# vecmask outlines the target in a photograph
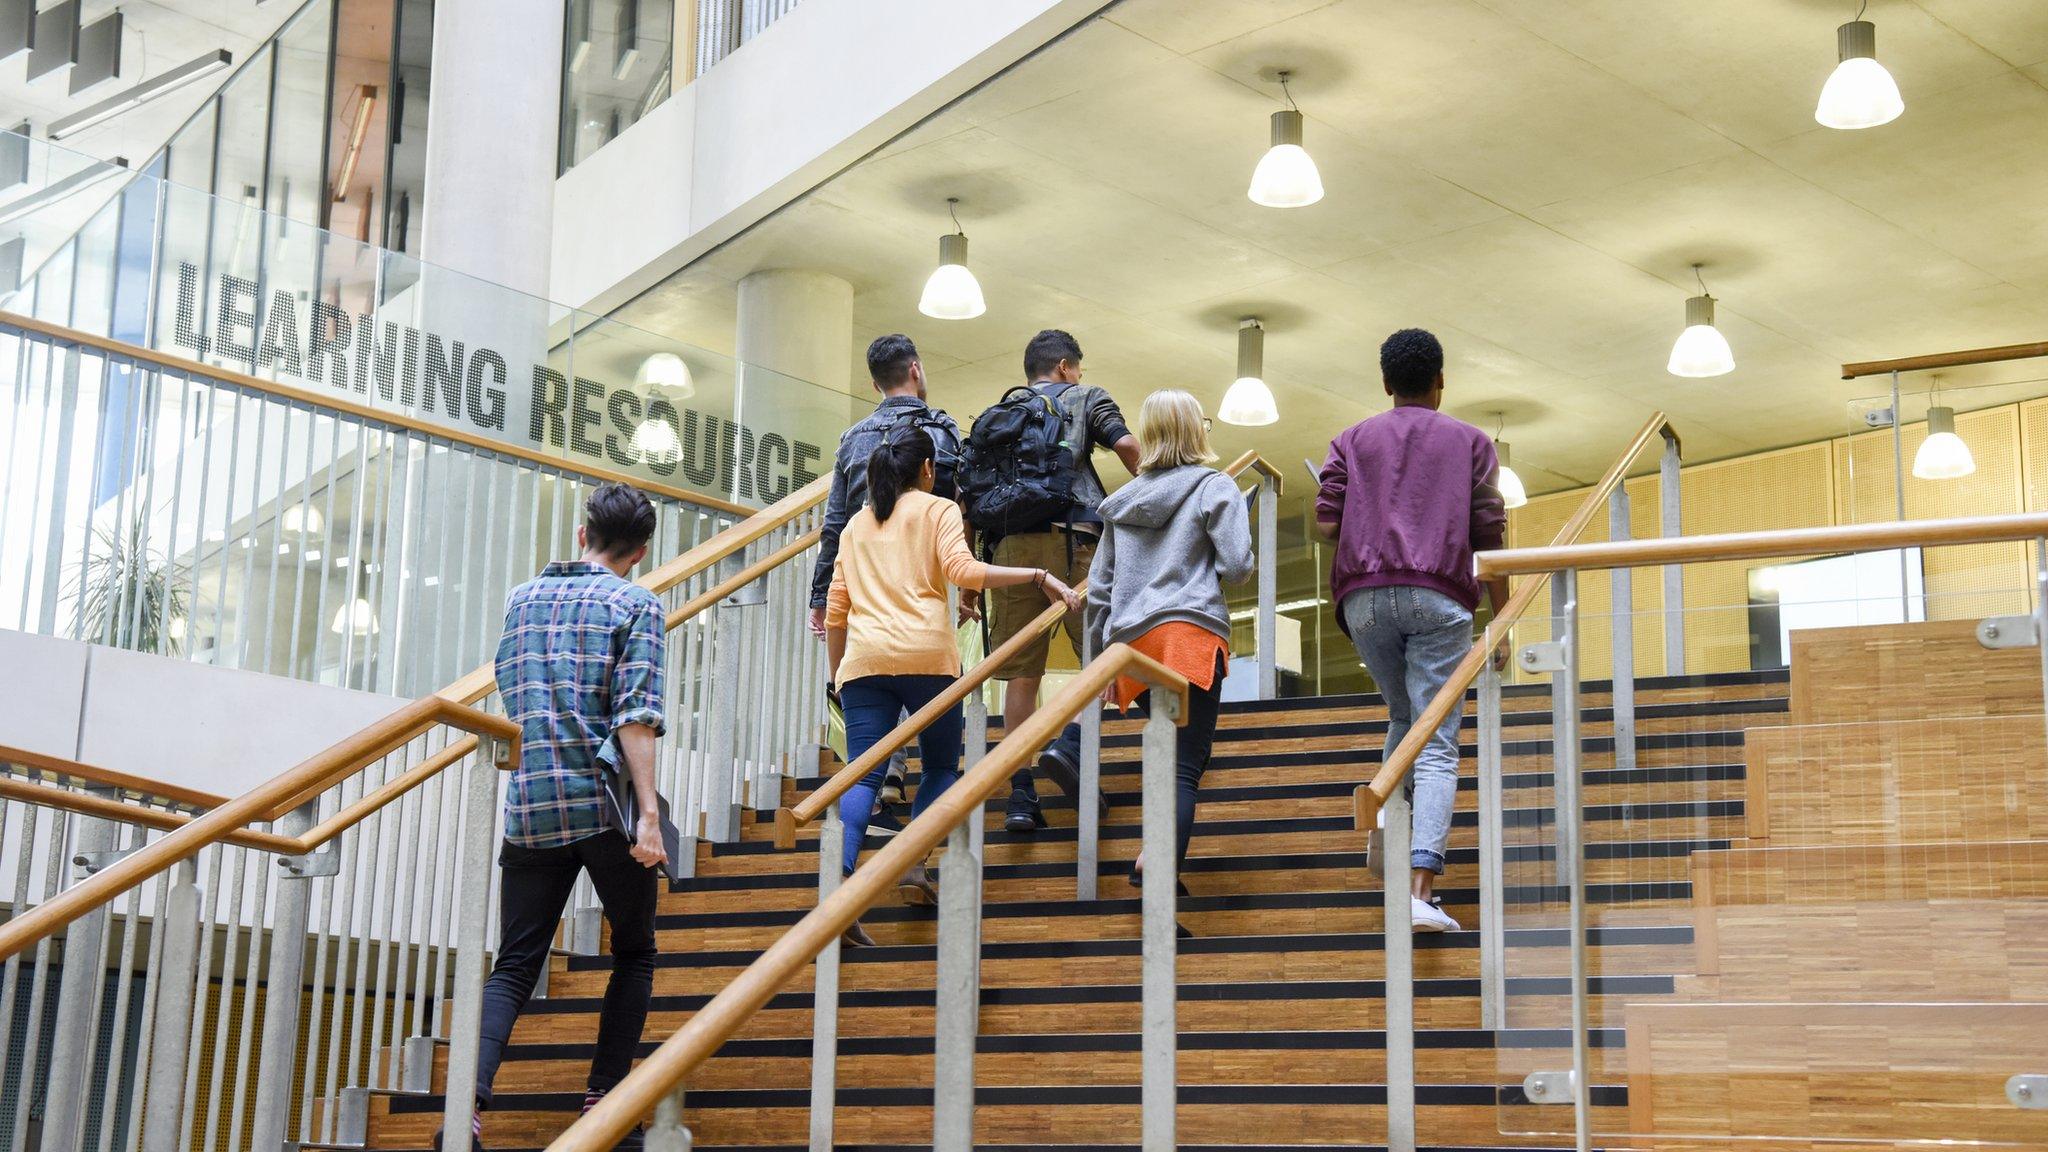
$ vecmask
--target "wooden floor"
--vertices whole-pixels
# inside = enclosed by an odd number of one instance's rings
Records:
[[[1605,693],[1589,693],[1584,726],[1596,1144],[1605,1148],[1766,1146],[1789,1152],[1810,1136],[1920,1136],[1947,1107],[1963,1107],[1972,1138],[2048,1137],[2048,1112],[1980,1116],[1993,1066],[2018,1071],[2048,1019],[1942,1011],[1941,986],[1956,1000],[2048,999],[2048,845],[1977,844],[1967,857],[1816,845],[1795,853],[1748,839],[1756,803],[1770,804],[1773,832],[1814,802],[1789,785],[1758,791],[1753,746],[1790,720],[1786,676],[1745,674],[1643,682],[1634,769],[1617,770]],[[1350,790],[1377,768],[1386,719],[1377,699],[1351,696],[1226,709],[1186,871],[1180,975],[1180,1141],[1198,1149],[1370,1147],[1385,1137],[1381,898],[1350,820]],[[1027,836],[1002,831],[1000,804],[989,806],[976,1140],[994,1147],[1134,1147],[1138,1141],[1139,906],[1122,873],[1137,849],[1136,720],[1105,723],[1103,875],[1091,902],[1074,899],[1072,807],[1053,799],[1050,828]],[[1569,1067],[1569,960],[1556,859],[1546,690],[1514,687],[1505,700],[1509,1029],[1480,1028],[1476,932],[1417,938],[1418,1132],[1426,1149],[1568,1147],[1572,1110],[1524,1100],[1524,1074]],[[836,1138],[841,1147],[905,1149],[929,1146],[935,922],[930,911],[883,905],[864,921],[883,947],[844,954]],[[663,896],[658,929],[663,951],[645,1049],[680,1024],[815,902],[815,830],[782,853],[763,813],[736,844],[701,847],[697,877]],[[689,1083],[687,1120],[700,1147],[786,1152],[806,1145],[811,1007],[807,976],[777,997]],[[484,1137],[491,1150],[540,1148],[574,1119],[609,961],[565,955],[514,1034]],[[1476,801],[1468,714],[1461,785],[1441,894],[1450,915],[1476,925]],[[370,1148],[425,1149],[439,1120],[439,1096],[380,1093],[371,1100]],[[1894,978],[1858,1000],[1870,953],[1890,956]],[[1888,1028],[1926,1025],[1922,1047],[1880,1050]],[[1774,1051],[1805,1064],[1789,1087],[1765,1075]],[[1957,1037],[1980,1028],[1988,1042],[1958,1054]],[[1774,1101],[1770,1122],[1745,1114],[1758,1100]],[[1700,1144],[1708,1129],[1736,1139]]]

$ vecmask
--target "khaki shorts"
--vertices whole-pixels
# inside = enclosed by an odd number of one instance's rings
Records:
[[[995,565],[1045,569],[1071,586],[1078,586],[1088,575],[1095,549],[1095,537],[1084,534],[1072,534],[1072,564],[1068,563],[1069,534],[1062,530],[1009,536],[998,542],[994,559]],[[990,611],[990,651],[1001,646],[1029,624],[1051,603],[1033,582],[990,590],[986,595],[985,610]],[[1000,680],[1041,677],[1046,670],[1052,631],[1047,628],[995,671],[992,678]],[[1077,654],[1082,648],[1082,613],[1070,611],[1061,622]]]

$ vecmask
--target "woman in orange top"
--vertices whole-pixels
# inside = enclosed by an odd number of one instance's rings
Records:
[[[933,496],[935,446],[924,429],[906,425],[890,433],[876,449],[868,464],[869,503],[844,528],[829,592],[826,618],[828,657],[844,715],[849,759],[857,759],[895,728],[901,714],[922,708],[961,675],[946,586],[978,590],[1030,583],[1075,611],[1082,605],[1078,594],[1043,569],[996,566],[977,561],[966,543],[962,516],[956,503]],[[913,805],[913,821],[957,778],[962,745],[963,711],[958,703],[923,730],[920,739],[922,780]],[[887,771],[883,764],[841,797],[845,872],[854,869],[873,803]],[[906,903],[935,903],[935,889],[921,863],[906,874],[899,887]]]
[[[1139,412],[1140,469],[1136,477],[1100,505],[1104,531],[1089,574],[1087,621],[1096,651],[1121,641],[1184,675],[1189,681],[1189,716],[1177,733],[1176,869],[1187,855],[1201,777],[1209,762],[1229,650],[1230,619],[1220,585],[1244,580],[1255,568],[1245,500],[1231,478],[1209,466],[1216,458],[1208,443],[1208,422],[1197,399],[1182,390],[1162,390],[1147,397]],[[1127,708],[1142,686],[1126,676],[1112,690],[1115,703]],[[1138,883],[1142,856],[1130,875]]]

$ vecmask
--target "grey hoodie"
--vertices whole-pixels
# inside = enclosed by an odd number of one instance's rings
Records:
[[[1246,505],[1234,481],[1216,469],[1191,465],[1143,473],[1104,500],[1099,510],[1106,527],[1089,572],[1086,623],[1096,652],[1110,644],[1134,640],[1160,624],[1175,621],[1190,622],[1228,639],[1231,622],[1219,582],[1239,583],[1253,572],[1254,560]]]

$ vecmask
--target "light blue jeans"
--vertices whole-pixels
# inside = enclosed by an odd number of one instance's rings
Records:
[[[1361,589],[1346,596],[1341,606],[1348,631],[1362,659],[1385,698],[1390,718],[1384,750],[1389,757],[1405,737],[1415,718],[1444,685],[1472,643],[1473,614],[1460,603],[1436,590],[1412,586]],[[1412,807],[1411,867],[1441,874],[1458,783],[1460,708],[1454,709],[1433,733],[1416,760],[1408,784]]]

